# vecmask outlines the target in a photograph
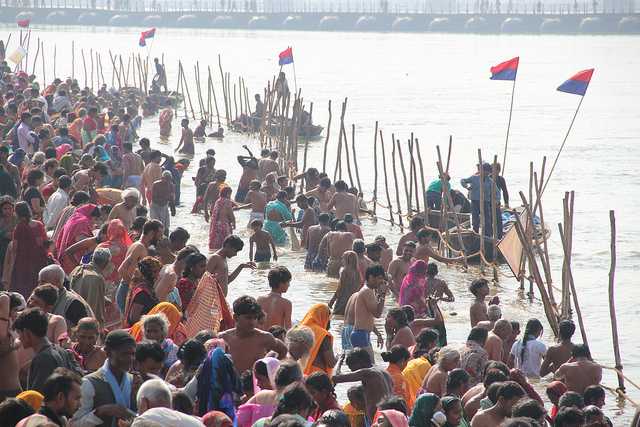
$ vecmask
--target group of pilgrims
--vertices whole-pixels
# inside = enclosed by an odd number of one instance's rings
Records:
[[[227,182],[227,172],[217,166],[213,148],[200,160],[194,180],[196,200],[181,200],[181,178],[193,159],[194,143],[209,138],[203,121],[192,132],[187,119],[181,120],[179,157],[152,149],[149,139],[138,135],[143,118],[158,113],[162,136],[172,136],[173,113],[164,94],[151,99],[135,89],[82,88],[71,78],[42,85],[24,71],[13,72],[4,62],[0,66],[0,246],[0,425],[11,427],[126,427],[187,426],[244,427],[377,427],[613,426],[602,410],[605,400],[601,367],[592,360],[588,346],[571,342],[576,327],[570,319],[560,321],[558,342],[548,345],[542,341],[543,323],[537,319],[504,319],[498,297],[489,300],[490,282],[478,277],[467,287],[474,300],[469,309],[470,330],[465,343],[449,343],[440,302],[455,303],[455,295],[438,274],[438,265],[461,262],[463,256],[445,257],[431,246],[437,237],[418,215],[393,249],[382,235],[366,242],[361,219],[371,214],[358,190],[311,167],[297,175],[284,175],[278,151],[263,148],[258,159],[245,145],[237,159],[243,171],[235,191]],[[292,304],[285,294],[297,282],[285,264],[290,244],[306,251],[304,270],[338,280],[337,290],[328,302],[313,304],[299,323],[292,320]],[[449,178],[433,181],[426,196],[436,209],[441,191],[451,191],[472,214],[479,209],[479,185],[496,185],[503,205],[509,205],[505,182],[480,181],[478,173],[460,181],[469,191],[471,203],[450,187]],[[177,206],[188,204],[193,215],[209,223],[208,248],[198,248],[186,228],[170,226]],[[247,278],[255,268],[268,270],[269,293],[226,300],[230,286],[248,293]],[[231,270],[227,264],[246,244],[235,230],[249,227],[249,258]],[[236,224],[235,214],[244,208],[250,211],[248,224]],[[349,383],[345,398],[338,402],[336,384]],[[544,400],[530,383],[531,378],[545,390]],[[339,349],[332,330],[341,331]],[[488,177],[492,165],[479,165]],[[488,220],[498,226],[499,212]],[[223,138],[222,128],[210,138]]]

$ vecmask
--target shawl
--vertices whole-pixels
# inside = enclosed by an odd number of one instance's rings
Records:
[[[220,347],[208,352],[208,354],[197,377],[197,390],[198,414],[202,415],[214,410],[222,412],[234,421],[235,418],[234,393],[238,395],[241,391],[241,387],[239,379],[235,371],[233,363]]]
[[[171,339],[177,346],[183,343],[187,334],[185,328],[182,322],[182,313],[172,304],[168,302],[161,302],[152,308],[146,315],[152,315],[160,313],[165,314],[169,321],[169,326],[167,338]],[[138,321],[130,328],[129,333],[135,340],[137,342],[143,341],[144,335],[144,330],[142,321]]]
[[[269,380],[272,389],[276,388],[275,381],[276,373],[280,366],[280,361],[273,357],[264,357],[264,358],[257,360],[254,364],[253,372],[254,370],[253,380],[254,394],[258,393],[261,390],[258,386],[255,373],[255,365],[259,362],[264,363],[266,367]]]
[[[423,315],[426,309],[424,301],[427,264],[424,260],[416,260],[411,265],[407,274],[404,278],[400,287],[399,300],[400,305],[412,305],[416,311],[416,316],[420,316]]]
[[[186,317],[185,328],[188,336],[194,336],[202,330],[212,330],[216,333],[233,327],[234,323],[232,315],[222,290],[218,282],[211,273],[205,272],[200,280],[192,298],[185,312]]]
[[[93,204],[88,204],[76,208],[74,213],[64,225],[56,240],[56,248],[58,256],[59,256],[70,246],[78,241],[81,236],[89,237],[93,235],[93,222],[91,218],[91,214],[97,206]]]
[[[119,252],[117,254],[111,253],[111,262],[114,267],[113,271],[108,278],[109,280],[114,281],[118,279],[118,270],[126,256],[127,250],[132,243],[132,241],[128,233],[128,230],[120,219],[114,219],[109,222],[107,230],[107,240],[97,245],[97,248],[111,248],[115,246],[119,247]]]
[[[436,408],[440,399],[437,395],[430,393],[426,393],[421,395],[416,399],[412,414],[409,420],[409,425],[412,427],[429,427]]]
[[[300,324],[308,327],[313,331],[314,337],[314,344],[310,351],[308,360],[304,370],[304,375],[306,376],[316,371],[323,371],[319,368],[312,365],[318,354],[322,344],[325,338],[329,338],[330,344],[331,346],[333,342],[333,337],[327,329],[330,319],[331,311],[327,304],[321,303],[317,303],[311,307],[303,319]],[[332,372],[332,368],[327,368],[325,371],[330,377]]]
[[[406,416],[401,412],[397,410],[391,409],[386,410],[378,410],[375,415],[373,421],[373,425],[379,425],[377,421],[382,414],[385,417],[391,425],[393,427],[409,427],[408,421]]]

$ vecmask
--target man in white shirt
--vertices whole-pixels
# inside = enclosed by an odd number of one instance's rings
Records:
[[[139,422],[150,421],[155,422],[163,426],[198,427],[204,427],[203,423],[195,417],[187,415],[172,409],[172,398],[171,391],[166,383],[160,379],[153,379],[145,382],[141,385],[137,395],[137,404],[139,415],[135,420],[132,427]]]
[[[35,140],[32,134],[31,125],[31,114],[28,112],[23,112],[20,119],[20,123],[17,129],[17,134],[19,147],[29,154],[33,153],[33,144]]]
[[[72,185],[72,181],[70,177],[65,174],[58,179],[58,188],[49,198],[46,205],[43,216],[45,226],[47,230],[55,228],[61,213],[64,208],[69,205],[70,198],[68,192]]]

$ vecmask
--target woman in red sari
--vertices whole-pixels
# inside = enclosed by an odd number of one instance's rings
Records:
[[[19,202],[14,206],[18,221],[13,233],[13,239],[8,260],[3,275],[11,285],[11,291],[19,292],[26,300],[37,285],[39,271],[51,262],[48,256],[46,231],[42,222],[31,219],[31,210],[26,202]]]
[[[113,272],[106,278],[108,282],[118,283],[120,279],[118,272],[120,266],[124,260],[128,249],[132,242],[127,229],[120,219],[114,219],[109,222],[107,229],[107,240],[101,243],[96,247],[101,248],[109,248],[111,255],[111,262],[113,265]]]
[[[124,314],[123,327],[129,328],[139,321],[142,316],[146,314],[159,303],[154,291],[154,287],[163,264],[155,258],[150,256],[146,256],[138,263],[138,267],[134,273],[132,290],[128,296]]]
[[[232,191],[231,187],[225,186],[220,190],[220,194],[213,207],[210,220],[209,243],[209,250],[216,250],[221,248],[226,237],[232,234],[233,230],[235,227],[235,217],[233,213],[233,207],[234,205],[230,198]]]
[[[83,254],[75,253],[62,257],[67,248],[83,239],[93,237],[94,222],[100,215],[99,210],[95,204],[88,204],[77,208],[64,226],[56,241],[56,251],[65,273],[69,274],[80,262]]]

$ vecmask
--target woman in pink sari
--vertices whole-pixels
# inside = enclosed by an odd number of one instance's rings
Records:
[[[235,217],[233,213],[233,207],[234,205],[230,198],[232,191],[231,187],[225,186],[220,190],[220,194],[212,209],[209,236],[209,250],[216,250],[221,248],[226,237],[232,234],[233,230],[235,227]]]
[[[85,238],[93,237],[94,224],[94,220],[100,216],[99,210],[95,204],[88,204],[77,208],[74,213],[63,227],[56,241],[56,251],[64,271],[68,274],[80,263],[83,254],[70,254],[67,256],[62,256],[67,248]]]
[[[120,219],[114,219],[109,222],[107,229],[107,240],[97,245],[98,248],[109,248],[111,255],[111,262],[114,268],[111,274],[107,278],[107,280],[113,283],[118,283],[120,278],[119,277],[118,270],[125,258],[128,249],[132,242],[127,229]]]
[[[47,236],[43,223],[32,219],[30,208],[26,202],[18,202],[15,206],[15,210],[18,220],[13,232],[13,240],[10,245],[10,249],[7,255],[6,267],[3,273],[3,281],[6,286],[10,284],[10,291],[19,292],[26,300],[30,296],[38,281],[38,272],[50,263],[46,246]]]
[[[417,319],[425,316],[427,312],[427,307],[425,299],[426,285],[426,276],[428,264],[423,260],[416,260],[411,265],[407,274],[404,278],[401,285],[399,297],[399,303],[401,306],[405,305],[409,305],[414,308]]]

